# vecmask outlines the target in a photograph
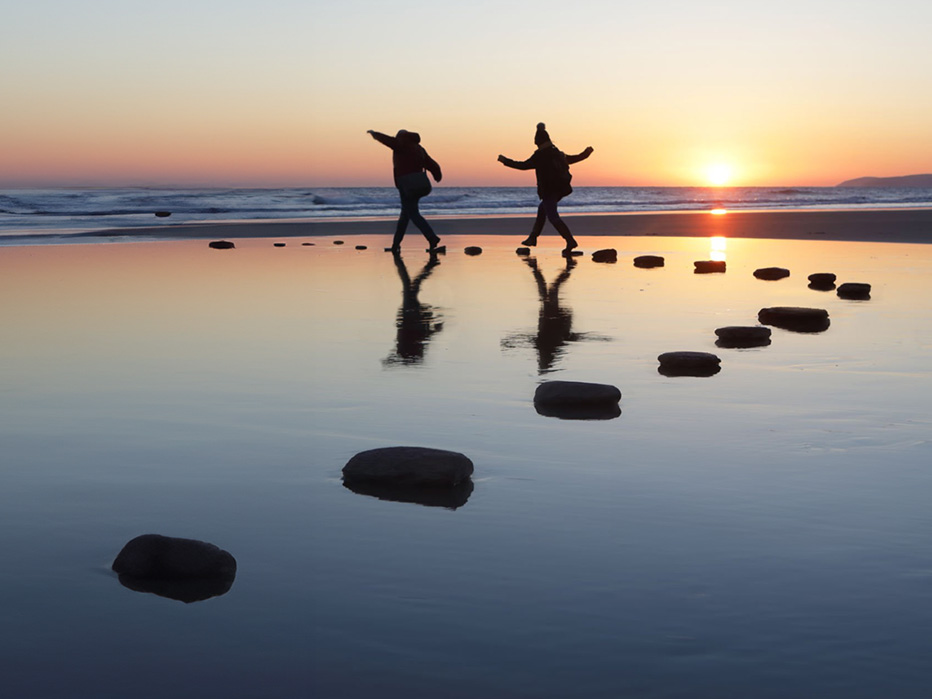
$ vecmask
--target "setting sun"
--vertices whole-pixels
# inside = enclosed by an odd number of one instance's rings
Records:
[[[721,163],[717,163],[708,166],[705,171],[705,177],[709,185],[718,187],[727,185],[731,181],[733,173],[731,166]]]

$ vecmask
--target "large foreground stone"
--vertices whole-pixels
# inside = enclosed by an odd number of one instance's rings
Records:
[[[234,243],[230,241],[221,240],[219,241],[212,241],[208,244],[210,248],[217,249],[232,249],[235,247]]]
[[[777,267],[768,267],[755,270],[753,274],[755,278],[772,281],[782,279],[790,276],[790,272],[788,269]]]
[[[830,324],[828,312],[822,309],[795,307],[772,307],[760,309],[758,316],[759,323],[797,332],[820,332],[826,330]]]
[[[694,273],[698,274],[719,273],[724,273],[726,270],[726,261],[706,260],[708,261],[694,261]]]
[[[458,452],[420,447],[401,446],[373,449],[356,454],[344,467],[342,472],[345,484],[374,483],[408,486],[453,487],[469,478],[473,472],[473,465],[470,459]]]
[[[720,371],[720,359],[717,355],[705,352],[689,351],[674,351],[662,354],[658,356],[659,365],[658,372],[665,376],[682,376],[705,377],[712,376]]]
[[[870,299],[871,289],[871,285],[867,283],[862,283],[848,282],[840,285],[837,290],[837,294],[840,298],[854,300],[865,300]]]
[[[717,337],[716,346],[730,348],[747,348],[771,345],[771,329],[763,326],[728,326],[714,330]]]
[[[594,262],[607,263],[615,263],[617,260],[617,251],[614,249],[601,249],[603,250],[598,250],[592,253],[592,259]]]
[[[662,267],[665,265],[665,261],[662,256],[650,255],[643,255],[634,258],[633,263],[635,267],[644,268],[649,268]]]

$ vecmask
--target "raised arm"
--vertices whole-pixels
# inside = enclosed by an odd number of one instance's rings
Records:
[[[507,167],[519,170],[527,170],[534,169],[533,156],[525,161],[515,161],[503,155],[499,155],[497,160]]]
[[[579,162],[588,158],[595,150],[589,145],[584,151],[579,154],[575,155],[567,155],[566,158],[568,164],[573,164]]]
[[[367,133],[371,135],[374,139],[386,146],[393,149],[393,151],[396,146],[397,140],[393,137],[387,135],[373,130],[368,130]]]

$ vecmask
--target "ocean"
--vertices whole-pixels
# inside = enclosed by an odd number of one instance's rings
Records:
[[[391,187],[335,188],[311,188],[272,189],[168,188],[110,188],[17,189],[0,191],[0,241],[14,242],[25,236],[54,238],[98,230],[200,222],[376,217],[395,217],[398,211],[397,192]],[[564,213],[600,213],[700,211],[718,208],[741,210],[903,208],[932,206],[932,188],[763,187],[708,188],[704,187],[580,187],[560,204]],[[428,216],[517,215],[534,213],[538,201],[534,187],[437,187],[422,203],[422,211]],[[170,214],[158,218],[156,212]]]

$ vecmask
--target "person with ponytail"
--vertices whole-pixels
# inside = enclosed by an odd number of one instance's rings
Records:
[[[590,146],[577,155],[568,155],[559,150],[552,142],[545,125],[542,121],[538,126],[533,140],[538,149],[525,161],[516,161],[502,155],[498,155],[498,161],[507,167],[520,170],[535,170],[537,182],[537,190],[540,202],[536,219],[530,235],[521,244],[534,247],[543,228],[545,220],[549,220],[566,242],[564,252],[568,252],[578,246],[568,227],[559,214],[557,206],[559,201],[572,192],[569,165],[583,160],[589,157],[594,149]]]

